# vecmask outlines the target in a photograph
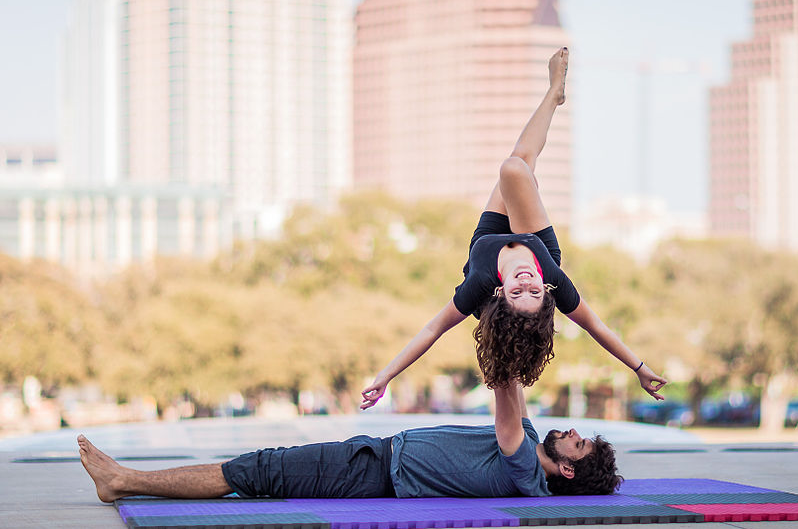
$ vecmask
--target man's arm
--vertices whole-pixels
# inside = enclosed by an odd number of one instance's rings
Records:
[[[526,401],[523,390],[523,386],[519,383],[516,383],[518,397],[520,410],[522,418],[529,418],[528,413],[526,405]]]
[[[522,416],[526,416],[526,408],[521,386],[516,380],[511,380],[506,387],[498,387],[494,389],[496,404],[495,428],[497,440],[502,453],[507,456],[511,456],[517,451],[524,439],[525,433],[522,423]]]

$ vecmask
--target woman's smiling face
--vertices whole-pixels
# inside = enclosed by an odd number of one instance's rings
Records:
[[[542,305],[545,292],[543,279],[534,265],[526,262],[521,262],[512,266],[508,274],[502,275],[503,283],[503,292],[506,300],[512,307],[519,311],[532,314],[537,312]]]

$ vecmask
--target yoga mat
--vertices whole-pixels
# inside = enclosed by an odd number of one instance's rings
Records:
[[[618,494],[603,496],[557,496],[537,498],[515,497],[506,498],[322,499],[244,499],[228,497],[210,500],[180,500],[146,497],[127,498],[114,502],[121,517],[128,528],[162,528],[191,527],[212,529],[243,528],[289,529],[409,529],[553,525],[674,523],[779,520],[798,520],[798,495],[784,492],[715,480],[693,479],[641,479],[625,481]]]

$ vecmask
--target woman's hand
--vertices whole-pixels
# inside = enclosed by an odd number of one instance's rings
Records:
[[[636,373],[639,379],[642,388],[654,398],[657,400],[664,400],[664,397],[657,392],[669,381],[655,374],[647,365],[643,364],[641,368]]]
[[[466,316],[458,311],[451,299],[433,319],[428,322],[419,332],[391,362],[379,372],[373,383],[364,389],[361,394],[363,398],[360,408],[364,410],[375,405],[384,394],[387,386],[390,381],[426,353],[435,341],[444,333],[464,320]]]
[[[373,383],[365,388],[361,393],[363,400],[360,406],[361,411],[367,409],[375,405],[379,399],[383,396],[385,392],[390,379],[385,377],[382,373],[378,374]]]

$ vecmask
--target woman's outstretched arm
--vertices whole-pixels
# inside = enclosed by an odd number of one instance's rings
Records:
[[[387,366],[379,372],[372,384],[365,388],[362,392],[363,399],[360,408],[366,409],[372,406],[383,396],[387,386],[391,380],[423,355],[444,333],[464,320],[467,316],[458,311],[451,299],[437,315],[424,326],[419,332]]]
[[[615,333],[611,331],[597,315],[591,309],[584,300],[580,300],[578,307],[567,316],[585,330],[606,350],[629,368],[636,372],[642,388],[657,400],[665,400],[658,392],[668,381],[657,375],[634,354],[621,340]]]

